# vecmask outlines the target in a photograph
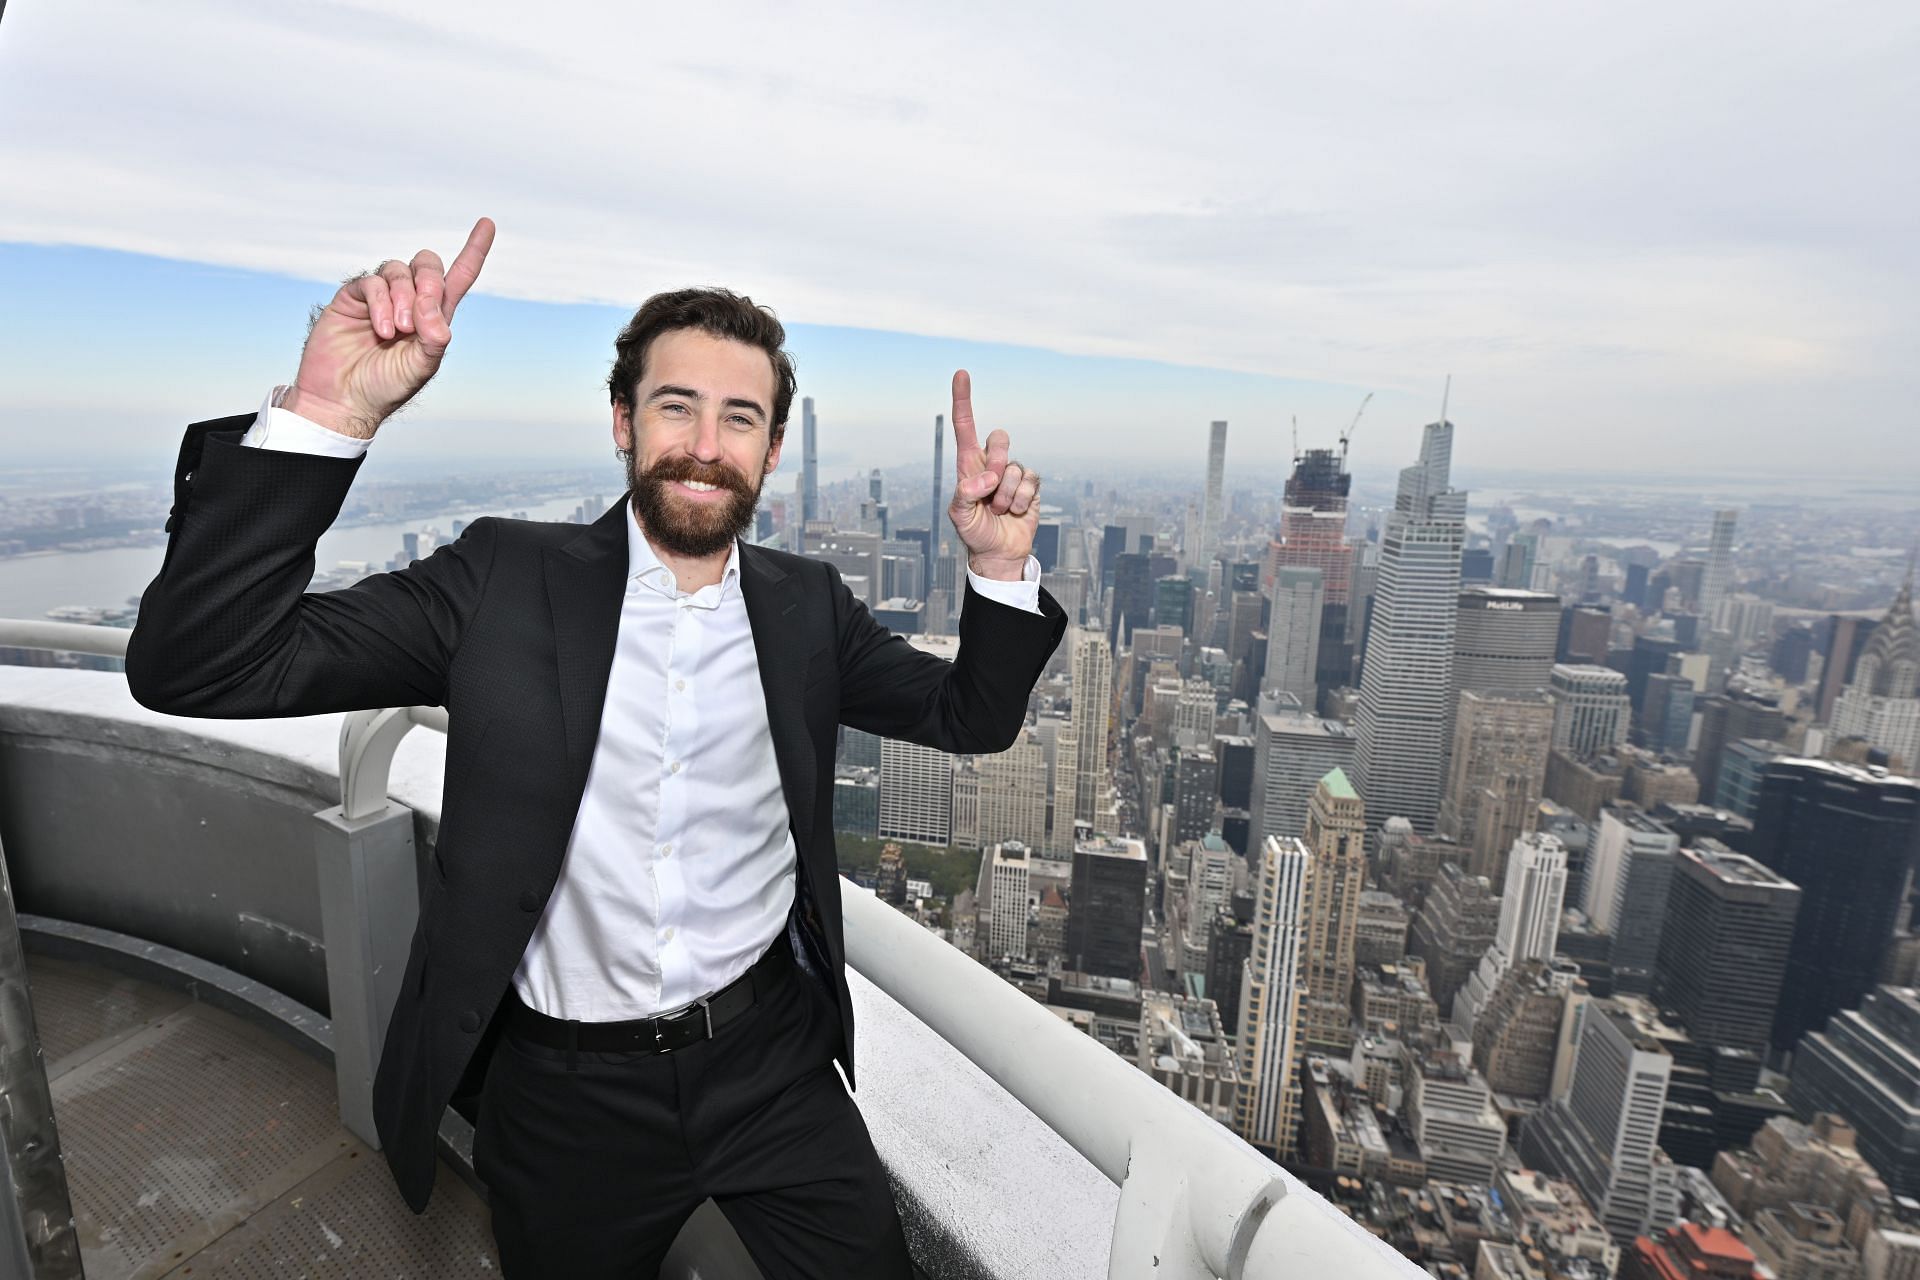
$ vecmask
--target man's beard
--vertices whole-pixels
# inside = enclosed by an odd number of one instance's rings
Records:
[[[667,553],[697,559],[715,555],[752,529],[759,493],[759,484],[750,485],[744,476],[723,463],[707,465],[683,453],[667,456],[643,472],[638,469],[637,454],[628,458],[628,476],[633,505],[645,535]],[[674,481],[690,481],[712,484],[728,495],[721,501],[702,501],[669,491]]]

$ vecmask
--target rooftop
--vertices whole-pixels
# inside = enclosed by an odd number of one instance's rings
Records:
[[[1321,778],[1321,783],[1335,799],[1356,800],[1360,797],[1342,769],[1336,768]]]
[[[1698,863],[1722,880],[1748,886],[1797,891],[1797,886],[1763,864],[1746,855],[1733,851],[1720,842],[1707,838],[1680,852],[1682,857]]]
[[[1259,718],[1266,733],[1278,736],[1308,737],[1357,742],[1357,735],[1351,726],[1341,721],[1326,719],[1309,712],[1284,710],[1279,712],[1262,712]]]

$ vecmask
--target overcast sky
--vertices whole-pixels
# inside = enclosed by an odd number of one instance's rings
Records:
[[[1920,469],[1914,402],[1920,290],[1920,6],[1904,3],[1791,6],[1744,3],[1143,5],[701,5],[11,0],[0,28],[0,341],[0,451],[24,451],[104,413],[106,438],[241,408],[292,368],[307,299],[355,268],[429,244],[451,252],[480,212],[501,228],[481,286],[502,304],[462,313],[450,368],[422,416],[505,432],[544,420],[602,430],[609,324],[651,291],[727,282],[799,325],[803,382],[846,447],[891,463],[903,429],[943,408],[944,369],[973,362],[982,401],[1057,457],[1093,449],[1200,470],[1208,418],[1234,420],[1233,457],[1279,464],[1290,414],[1330,440],[1368,390],[1379,392],[1355,447],[1363,467],[1408,462],[1450,372],[1462,466]],[[487,345],[541,353],[517,377],[456,362]]]

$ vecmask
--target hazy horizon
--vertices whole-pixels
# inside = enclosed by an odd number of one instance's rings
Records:
[[[1283,467],[1293,415],[1307,444],[1332,444],[1367,391],[1375,393],[1353,449],[1360,474],[1404,465],[1450,374],[1460,470],[1866,472],[1920,466],[1911,413],[1920,181],[1911,164],[1920,18],[1910,6],[1863,5],[1808,39],[1803,17],[1714,1],[1678,11],[1643,0],[1591,12],[1512,5],[1196,13],[1192,39],[1170,56],[1159,11],[1122,5],[1094,23],[1014,5],[936,14],[893,10],[555,13],[506,37],[464,6],[358,0],[306,10],[193,0],[162,9],[108,0],[97,6],[12,5],[0,49],[0,163],[13,178],[1,222],[0,448],[15,458],[84,431],[90,449],[166,452],[185,420],[247,410],[295,365],[307,312],[344,275],[427,245],[450,252],[483,212],[501,231],[444,373],[403,431],[456,427],[468,452],[528,454],[516,436],[569,424],[553,456],[591,455],[612,331],[636,302],[661,288],[723,281],[772,305],[793,326],[804,391],[820,400],[824,454],[907,459],[943,403],[952,367],[973,369],[984,423],[1008,427],[1037,464],[1090,451],[1181,472],[1200,465],[1208,420],[1234,422],[1231,468]],[[396,77],[431,103],[430,145],[384,154]],[[258,91],[264,67],[327,75],[325,94]]]

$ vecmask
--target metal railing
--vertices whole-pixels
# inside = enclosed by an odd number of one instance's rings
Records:
[[[849,964],[985,1072],[1121,1189],[1107,1272],[1111,1280],[1245,1280],[1330,1274],[1418,1276],[1418,1269],[1203,1112],[879,900],[849,883],[842,892]],[[400,742],[417,724],[446,733],[446,711],[415,706],[351,713],[344,718],[338,742],[342,805],[318,815],[333,831],[322,836],[323,903],[328,903],[329,846],[340,850],[328,918],[329,972],[343,1119],[360,1133],[379,1029],[393,1004],[382,975],[398,975],[390,948],[405,946],[411,930],[373,917],[393,914],[396,888],[404,911],[412,912],[411,810],[387,797],[389,773]],[[113,628],[0,619],[0,644],[124,657],[129,632]],[[355,1022],[362,1028],[359,1050],[338,1042]]]

